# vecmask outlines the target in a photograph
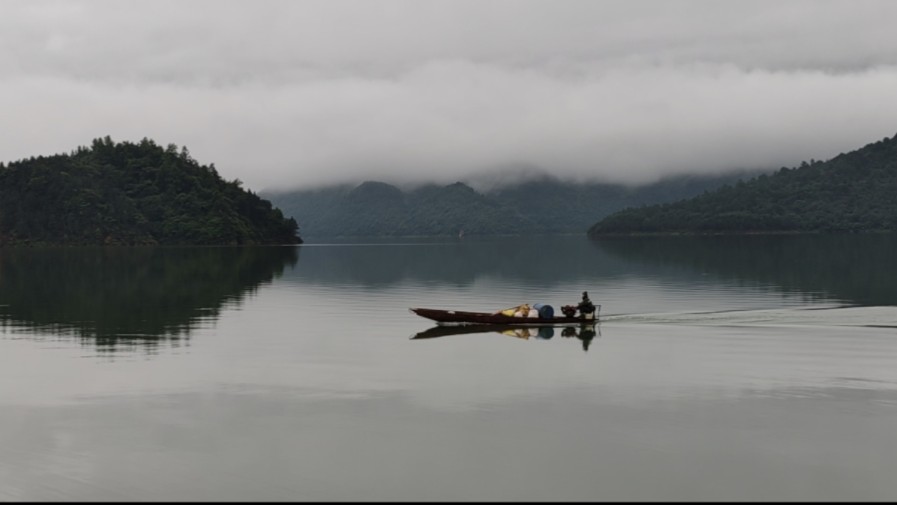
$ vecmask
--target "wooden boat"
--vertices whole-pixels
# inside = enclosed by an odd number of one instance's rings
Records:
[[[508,316],[501,313],[475,312],[422,308],[409,308],[410,311],[422,317],[433,320],[440,324],[477,324],[523,326],[547,326],[593,324],[598,322],[597,312],[594,319],[587,319],[580,317],[557,316],[548,318],[534,317],[520,317]]]

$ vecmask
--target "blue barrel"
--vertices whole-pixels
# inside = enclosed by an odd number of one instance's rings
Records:
[[[537,312],[538,310],[539,318],[544,319],[550,319],[554,317],[554,310],[552,306],[545,304],[537,303],[532,306]]]

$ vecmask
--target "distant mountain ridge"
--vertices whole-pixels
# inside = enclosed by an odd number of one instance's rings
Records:
[[[480,193],[461,181],[447,185],[431,184],[407,190],[380,181],[367,181],[357,185],[345,184],[316,189],[285,192],[262,192],[263,196],[300,224],[304,237],[398,236],[456,236],[462,231],[467,235],[510,235],[519,234],[584,233],[597,220],[627,206],[679,200],[746,178],[758,172],[737,172],[718,176],[685,175],[666,178],[656,183],[637,187],[612,184],[566,182],[547,175]]]
[[[804,162],[797,168],[783,167],[777,172],[722,187],[680,202],[624,209],[594,224],[587,233],[592,237],[619,234],[701,233],[782,233],[848,231],[852,232],[897,231],[897,134],[825,161]]]

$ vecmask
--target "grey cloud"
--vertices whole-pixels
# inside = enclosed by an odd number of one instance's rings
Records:
[[[5,0],[0,6],[0,99],[4,135],[0,139],[0,159],[7,160],[69,150],[107,133],[117,140],[148,138],[187,146],[200,163],[214,163],[225,177],[242,179],[252,189],[311,185],[362,179],[449,182],[515,164],[540,166],[566,178],[642,182],[673,172],[705,172],[737,168],[792,166],[808,158],[823,159],[897,132],[897,41],[892,25],[897,16],[897,2],[885,1],[488,1],[254,1],[154,0],[150,2]]]

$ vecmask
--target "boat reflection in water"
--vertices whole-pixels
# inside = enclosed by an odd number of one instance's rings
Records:
[[[411,337],[412,340],[428,339],[453,335],[481,333],[496,333],[523,339],[535,338],[545,340],[549,340],[559,333],[561,338],[575,338],[582,342],[582,349],[587,352],[591,342],[596,336],[600,336],[600,328],[598,324],[590,324],[570,325],[561,327],[551,326],[531,326],[488,324],[465,324],[461,325],[438,325],[418,333]]]

